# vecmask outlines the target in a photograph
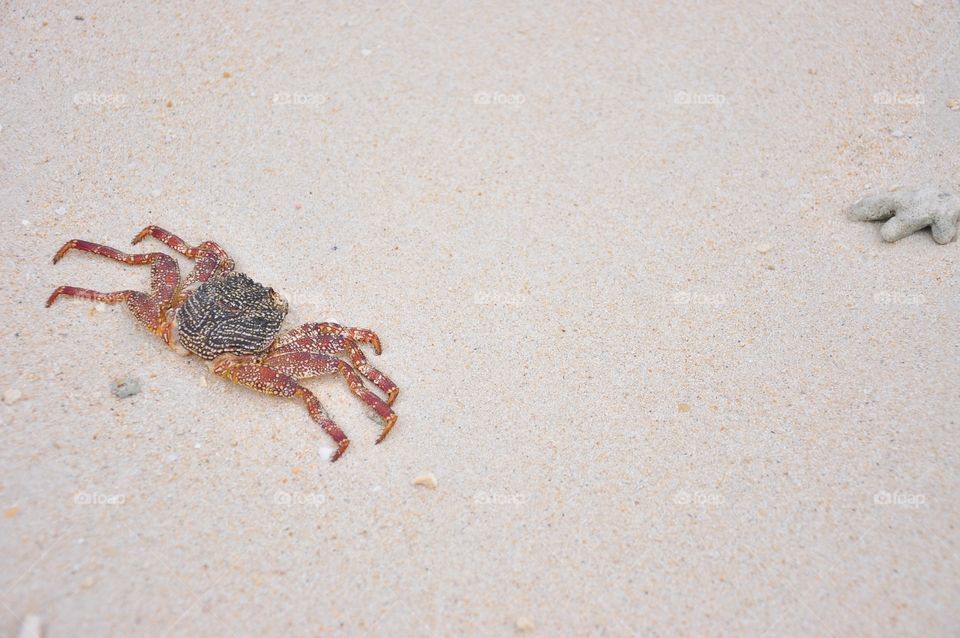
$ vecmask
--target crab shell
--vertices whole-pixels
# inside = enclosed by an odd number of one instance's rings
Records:
[[[259,284],[243,273],[233,272],[211,279],[200,285],[176,311],[176,341],[188,351],[206,360],[211,360],[223,354],[254,355],[265,352],[275,340],[288,310],[288,304],[273,289]]]

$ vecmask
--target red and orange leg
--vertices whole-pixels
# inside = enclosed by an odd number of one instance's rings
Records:
[[[357,343],[353,340],[346,337],[327,334],[302,336],[281,346],[272,348],[270,356],[292,353],[315,353],[334,356],[349,355],[354,367],[385,394],[387,405],[392,405],[398,396],[399,388],[385,375],[371,365]]]
[[[352,393],[374,410],[384,422],[383,430],[377,440],[378,444],[384,439],[396,423],[397,416],[386,402],[368,389],[367,389],[357,371],[346,362],[334,356],[313,352],[287,352],[278,354],[269,354],[261,364],[298,380],[324,375],[339,373],[345,380]]]
[[[346,327],[335,323],[306,323],[279,336],[275,342],[275,346],[279,347],[306,336],[324,336],[324,335],[345,337],[359,343],[364,343],[372,346],[376,354],[381,354],[382,350],[379,338],[375,332],[367,329]]]
[[[164,315],[179,288],[179,267],[174,259],[164,253],[127,254],[107,246],[81,240],[70,240],[55,255],[53,260],[55,264],[70,250],[78,250],[92,253],[131,265],[151,265],[151,295],[131,290],[105,293],[71,286],[62,286],[56,289],[46,302],[48,308],[59,296],[69,296],[112,304],[126,302],[128,307],[137,319],[153,332],[162,333],[165,327]]]
[[[193,271],[188,274],[183,283],[184,287],[196,282],[204,283],[212,277],[231,272],[236,265],[223,248],[213,241],[206,241],[195,247],[189,245],[179,237],[155,225],[150,225],[142,230],[133,240],[131,244],[137,244],[148,236],[155,238],[174,250],[196,261]]]
[[[337,444],[337,450],[331,457],[330,461],[337,461],[350,444],[349,439],[329,416],[316,396],[297,382],[294,377],[261,364],[253,363],[251,359],[232,355],[224,355],[213,361],[213,368],[215,373],[236,383],[270,395],[288,398],[299,398],[303,400],[311,417]]]

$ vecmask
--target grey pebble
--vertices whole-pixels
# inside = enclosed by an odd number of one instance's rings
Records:
[[[135,377],[124,377],[124,378],[114,380],[111,384],[111,393],[116,397],[122,399],[138,394],[141,390],[141,382]]]

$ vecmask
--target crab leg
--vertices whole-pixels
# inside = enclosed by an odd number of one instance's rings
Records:
[[[279,347],[305,336],[315,336],[328,335],[345,337],[358,342],[372,345],[376,354],[380,355],[382,350],[379,338],[372,330],[357,328],[345,327],[335,323],[306,323],[279,336],[275,342],[275,346]]]
[[[163,253],[127,254],[107,246],[77,239],[66,242],[58,251],[53,258],[53,264],[58,263],[66,253],[73,249],[89,252],[131,265],[151,265],[151,289],[162,307],[172,299],[179,284],[179,266],[173,258]]]
[[[386,405],[392,405],[396,399],[400,389],[385,375],[370,364],[357,343],[353,340],[346,337],[327,335],[311,336],[307,335],[286,343],[271,350],[270,356],[292,353],[305,352],[313,352],[328,355],[341,355],[345,353],[349,354],[355,368],[365,377],[387,395]]]
[[[126,302],[128,309],[134,314],[135,318],[153,332],[158,333],[162,332],[163,327],[159,307],[155,300],[150,296],[140,292],[129,290],[106,293],[69,286],[60,286],[51,294],[46,303],[47,308],[53,304],[56,299],[61,296],[76,297],[111,304]]]
[[[195,247],[191,247],[183,240],[177,236],[155,225],[150,225],[145,228],[133,239],[132,244],[137,244],[148,236],[152,236],[174,250],[197,262],[193,270],[185,279],[183,285],[185,287],[195,282],[205,282],[215,275],[224,274],[233,270],[235,264],[223,248],[213,241],[206,241]]]
[[[291,398],[298,397],[304,401],[311,417],[337,443],[338,449],[332,456],[330,461],[336,461],[349,446],[349,439],[329,416],[316,396],[296,381],[293,377],[263,365],[248,362],[243,358],[232,355],[223,355],[214,361],[214,372],[219,375],[236,383],[270,395]]]
[[[121,252],[107,246],[81,240],[70,240],[55,254],[53,262],[57,263],[67,252],[73,249],[89,252],[132,265],[151,265],[151,295],[131,290],[106,293],[69,286],[60,286],[51,294],[46,303],[47,308],[60,296],[72,296],[111,304],[125,302],[136,318],[153,332],[160,333],[165,329],[164,314],[173,299],[179,286],[179,267],[174,259],[163,253],[136,254],[132,255]]]
[[[384,427],[377,441],[378,444],[385,438],[395,424],[397,417],[387,403],[365,387],[359,375],[348,363],[330,355],[312,352],[290,352],[278,354],[272,354],[262,361],[263,365],[298,380],[339,372],[347,383],[352,393],[373,409],[384,420]]]

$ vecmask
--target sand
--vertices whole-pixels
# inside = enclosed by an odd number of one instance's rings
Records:
[[[888,245],[875,224],[851,222],[842,211],[866,192],[899,184],[960,190],[960,113],[947,105],[960,97],[960,7],[947,1],[656,2],[524,7],[509,3],[263,4],[152,6],[111,2],[8,6],[0,26],[0,212],[5,229],[0,424],[0,634],[15,635],[30,614],[41,618],[46,636],[343,636],[952,635],[960,624],[960,510],[957,442],[960,408],[960,247],[934,244],[927,230]],[[378,330],[385,350],[374,362],[400,385],[398,425],[377,447],[378,424],[336,377],[309,383],[354,443],[338,463],[321,460],[331,443],[297,403],[263,396],[212,377],[200,360],[176,356],[120,308],[43,300],[60,283],[110,290],[147,286],[147,271],[76,253],[52,266],[56,248],[74,236],[123,248],[149,222],[194,241],[218,239],[247,274],[280,290],[291,301],[290,323],[325,319]],[[142,391],[120,399],[110,387],[132,377]],[[426,473],[436,477],[437,488],[412,483]]]

